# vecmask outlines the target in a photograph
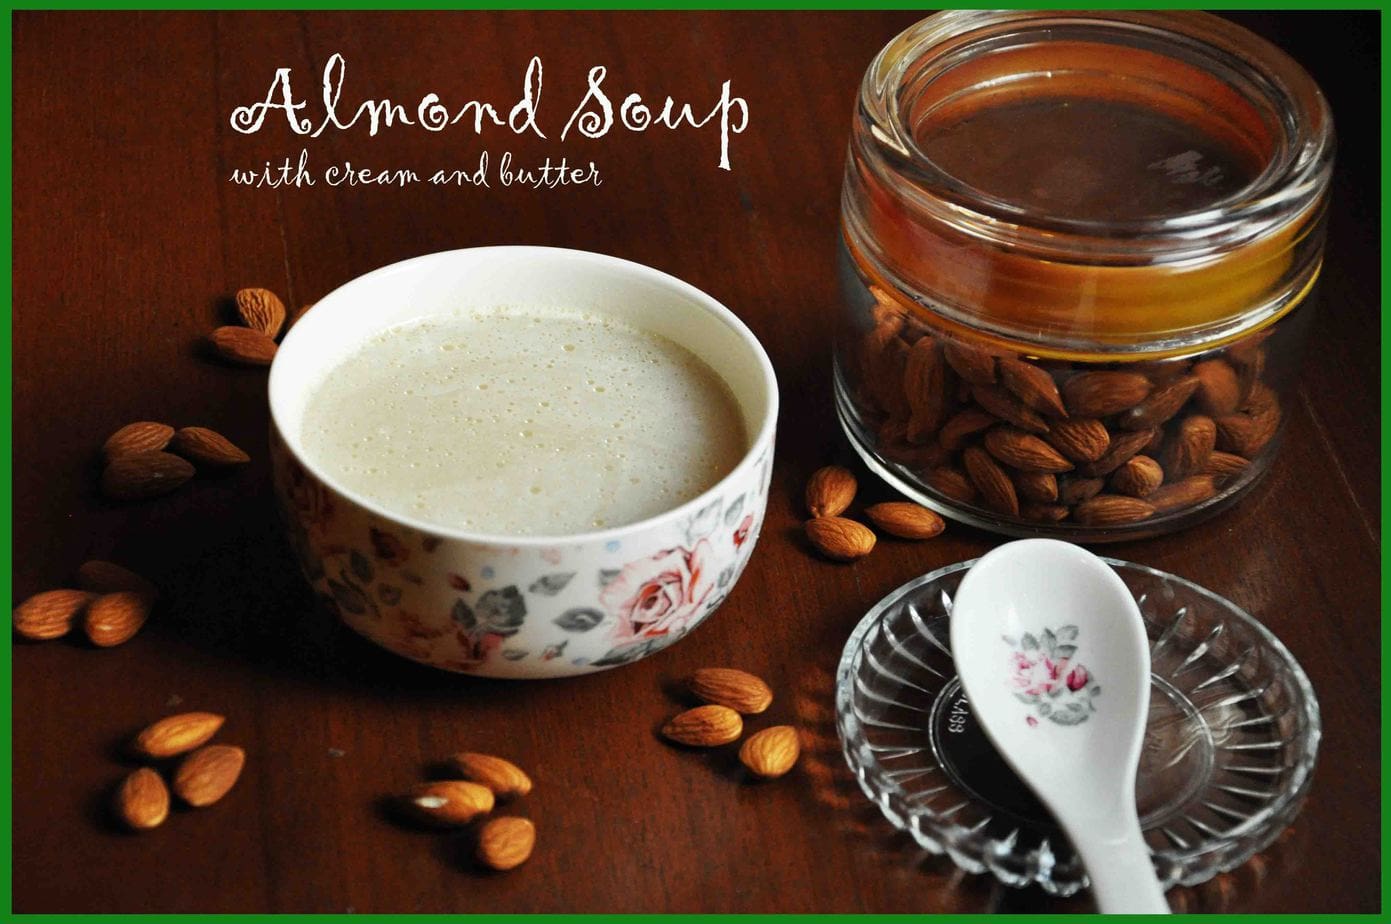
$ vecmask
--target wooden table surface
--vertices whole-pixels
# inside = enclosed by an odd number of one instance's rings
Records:
[[[67,641],[13,646],[14,905],[20,911],[873,911],[1086,910],[1085,897],[1062,903],[963,873],[896,832],[859,792],[842,759],[833,724],[833,671],[848,633],[871,604],[912,576],[984,552],[1000,539],[958,525],[926,545],[891,541],[852,567],[821,562],[800,541],[800,490],[812,469],[847,455],[831,410],[828,333],[836,303],[833,251],[851,102],[866,63],[916,16],[904,13],[21,14],[14,27],[14,599],[68,582],[82,560],[106,556],[150,575],[166,594],[153,620],[131,644],[104,651]],[[708,291],[744,317],[773,358],[784,400],[768,521],[748,572],[721,610],[688,641],[640,663],[576,680],[500,683],[436,672],[380,651],[316,613],[274,516],[267,478],[265,372],[211,362],[199,345],[239,286],[268,285],[298,307],[365,271],[409,256],[461,246],[523,242],[598,250],[659,267]],[[1325,728],[1313,793],[1292,830],[1253,862],[1202,887],[1171,892],[1176,908],[1251,911],[1374,911],[1380,907],[1378,24],[1375,15],[1235,15],[1285,45],[1324,85],[1339,121],[1340,151],[1322,303],[1284,450],[1270,477],[1236,510],[1186,533],[1109,550],[1203,583],[1258,615],[1288,644],[1317,687]],[[263,99],[275,68],[288,66],[311,99],[325,61],[336,51],[348,61],[344,97],[484,99],[511,106],[531,55],[544,59],[543,142],[498,131],[391,129],[372,139],[359,129],[303,141],[276,120],[252,136],[229,130],[230,109]],[[509,754],[533,773],[539,844],[531,863],[507,876],[474,871],[466,837],[424,833],[395,825],[382,800],[418,780],[440,756],[465,748]],[[120,743],[152,718],[191,708],[225,713],[224,740],[247,748],[246,774],[219,806],[175,813],[161,830],[135,837],[116,830],[105,813],[109,789],[127,770]],[[678,707],[669,689],[692,668],[731,663],[764,675],[778,693],[767,720],[798,724],[809,746],[794,775],[764,786],[742,782],[731,753],[683,753],[661,744],[653,729]],[[251,466],[150,502],[117,507],[96,495],[97,448],[112,429],[137,418],[213,426],[252,452]],[[512,151],[519,164],[562,155],[599,165],[603,185],[553,189],[332,187],[249,189],[228,183],[230,170],[296,154],[304,146],[317,169],[335,163],[434,170]],[[556,139],[594,64],[608,66],[607,87],[711,107],[724,80],[749,101],[750,128],[731,140],[731,171],[718,170],[719,134],[709,129]]]

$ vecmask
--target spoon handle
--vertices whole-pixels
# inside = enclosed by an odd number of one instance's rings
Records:
[[[1106,836],[1072,838],[1087,870],[1094,899],[1101,913],[1150,914],[1167,914],[1171,912],[1155,872],[1148,848],[1144,841],[1138,822],[1132,818],[1123,830]]]

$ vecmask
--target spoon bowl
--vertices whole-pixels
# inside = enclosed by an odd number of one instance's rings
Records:
[[[1151,654],[1139,608],[1118,575],[1098,557],[1075,545],[1054,540],[1032,539],[1008,543],[982,557],[961,582],[955,597],[950,629],[953,658],[973,715],[999,753],[1046,806],[1070,838],[1089,873],[1098,907],[1104,912],[1163,913],[1169,912],[1142,837],[1135,803],[1135,782],[1149,706]]]

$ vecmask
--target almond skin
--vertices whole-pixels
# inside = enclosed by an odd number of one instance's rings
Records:
[[[1110,447],[1111,437],[1107,427],[1097,419],[1075,417],[1067,420],[1054,421],[1045,439],[1065,457],[1074,462],[1094,462],[1103,457]]]
[[[1218,358],[1201,361],[1195,364],[1191,372],[1200,382],[1197,392],[1197,403],[1204,413],[1213,417],[1227,415],[1237,411],[1241,402],[1242,388],[1237,371],[1223,359]]]
[[[979,407],[969,406],[947,420],[937,435],[938,441],[944,448],[955,451],[962,448],[972,436],[991,427],[1000,421],[994,415]]]
[[[993,384],[996,380],[996,361],[995,356],[950,340],[943,342],[943,352],[945,360],[961,378],[974,384]]]
[[[963,454],[963,463],[972,482],[978,491],[984,506],[998,513],[1017,516],[1019,512],[1018,498],[1013,485],[1008,476],[984,449],[973,446],[966,449]]]
[[[1208,499],[1216,494],[1216,479],[1210,475],[1195,475],[1162,487],[1147,496],[1146,501],[1155,507],[1158,512],[1168,512],[1193,505]]]
[[[738,739],[743,732],[743,722],[738,712],[726,706],[713,704],[694,708],[681,713],[669,720],[661,729],[662,735],[672,742],[695,747],[711,747],[727,744]]]
[[[213,430],[201,427],[186,427],[177,431],[172,442],[172,451],[196,463],[213,467],[219,467],[243,464],[250,461],[250,456],[225,437]]]
[[[109,436],[102,447],[103,454],[108,461],[122,455],[163,450],[174,436],[174,428],[165,424],[155,422],[141,421],[126,425]]]
[[[853,501],[858,487],[856,478],[851,471],[843,467],[834,465],[824,467],[814,472],[808,482],[805,493],[806,504],[813,517],[834,517],[845,511]]]
[[[1114,371],[1095,371],[1073,375],[1062,386],[1062,395],[1068,412],[1075,416],[1101,418],[1132,408],[1144,401],[1152,391],[1152,384],[1148,378],[1137,373]]]
[[[1059,481],[1059,501],[1064,505],[1075,505],[1096,496],[1104,486],[1105,482],[1102,478],[1069,477]]]
[[[1021,500],[1039,504],[1052,504],[1058,500],[1058,482],[1055,474],[1040,472],[1026,472],[1020,471],[1013,474],[1016,492]]]
[[[957,469],[947,466],[933,468],[926,477],[927,483],[943,495],[962,503],[973,503],[977,495],[977,491],[966,474]]]
[[[865,515],[882,531],[900,538],[916,540],[932,539],[945,529],[945,520],[935,512],[919,504],[908,502],[884,502],[865,508]]]
[[[771,704],[774,695],[767,683],[760,678],[747,672],[730,668],[703,668],[694,672],[688,683],[691,693],[703,702],[727,707],[745,715],[763,713]]]
[[[996,417],[1030,433],[1041,434],[1049,431],[1050,426],[1039,413],[1028,407],[1010,392],[997,386],[989,385],[974,385],[971,390],[971,394],[976,403]]]
[[[172,492],[193,477],[195,469],[189,462],[178,456],[162,451],[120,455],[108,464],[101,476],[101,489],[107,497],[116,500],[132,500],[147,499]]]
[[[174,792],[187,804],[194,807],[207,807],[219,801],[236,783],[244,766],[245,754],[240,747],[213,744],[204,746],[185,757],[176,771],[173,783]]]
[[[1071,470],[1074,465],[1040,437],[1009,427],[997,427],[985,433],[984,444],[991,455],[1008,465],[1023,471],[1051,473],[1055,474]]]
[[[281,299],[272,292],[263,288],[243,288],[236,293],[235,301],[239,318],[246,327],[253,329],[273,339],[278,335],[285,321],[286,309]]]
[[[170,805],[170,794],[163,780],[155,770],[143,766],[127,776],[116,791],[114,805],[116,814],[129,829],[137,831],[148,830],[157,827],[167,819]]]
[[[524,863],[532,854],[535,843],[535,825],[527,818],[503,816],[491,819],[483,825],[479,833],[476,858],[481,865],[497,871],[510,870]]]
[[[1173,481],[1180,480],[1200,471],[1206,463],[1217,442],[1217,426],[1211,418],[1201,415],[1190,415],[1182,420],[1175,431],[1170,437],[1159,460],[1167,479]]]
[[[148,759],[159,760],[183,754],[201,746],[211,739],[226,721],[223,716],[206,712],[188,712],[165,717],[146,727],[134,739],[131,749],[135,755]]]
[[[119,565],[104,560],[90,560],[79,567],[77,574],[78,583],[83,589],[100,594],[130,591],[142,594],[152,600],[158,597],[157,588],[147,579]]]
[[[89,604],[83,622],[84,630],[89,640],[98,647],[112,647],[122,644],[134,637],[148,618],[152,600],[144,594],[132,591],[122,591],[101,596]]]
[[[1249,460],[1239,455],[1215,450],[1209,457],[1200,474],[1215,476],[1219,480],[1230,478],[1241,474],[1250,465]]]
[[[509,761],[495,756],[472,752],[462,752],[452,756],[448,762],[452,769],[465,779],[485,786],[500,798],[513,798],[527,795],[532,790],[532,782],[525,772]]]
[[[870,529],[855,521],[836,516],[814,518],[805,524],[804,529],[811,544],[823,555],[837,561],[851,561],[869,554],[876,542],[875,535]]]
[[[923,442],[943,425],[948,409],[946,389],[948,372],[944,359],[934,340],[925,336],[912,345],[907,356],[904,382],[905,392],[911,411],[907,425],[906,436],[909,441],[915,443]]]
[[[1034,503],[1026,503],[1021,505],[1021,515],[1026,519],[1042,522],[1056,523],[1066,519],[1071,512],[1068,507],[1058,504]]]
[[[1239,413],[1218,418],[1215,422],[1218,435],[1216,448],[1248,458],[1253,457],[1268,444],[1278,430],[1281,414],[1277,404],[1260,413],[1254,414]]]
[[[794,727],[783,725],[765,728],[756,733],[744,742],[739,751],[739,759],[747,769],[760,778],[769,779],[781,777],[791,770],[800,756],[800,739]]]
[[[1159,463],[1146,455],[1137,455],[1126,462],[1111,475],[1109,481],[1111,489],[1117,493],[1140,498],[1144,498],[1160,486],[1164,479],[1164,472]]]
[[[1145,401],[1120,416],[1116,424],[1123,429],[1141,430],[1162,425],[1176,415],[1199,388],[1200,380],[1196,375],[1187,375],[1155,389]]]
[[[420,784],[412,788],[401,800],[402,807],[418,822],[438,827],[455,827],[467,824],[478,816],[491,812],[495,804],[495,796],[489,788],[479,783],[463,781],[436,781]]]
[[[14,609],[13,622],[15,630],[21,637],[32,640],[47,640],[67,635],[77,618],[93,599],[94,595],[83,590],[59,589],[42,592],[31,596]]]
[[[1066,417],[1067,413],[1060,393],[1051,375],[1037,366],[1022,360],[1003,358],[998,361],[998,372],[1001,383],[1027,406],[1045,415],[1056,417]]]
[[[1147,449],[1150,443],[1161,431],[1157,427],[1153,430],[1123,431],[1113,434],[1108,448],[1105,454],[1093,462],[1078,463],[1077,472],[1087,477],[1102,477],[1108,475],[1134,456]]]
[[[1121,525],[1142,520],[1154,515],[1156,508],[1145,501],[1136,498],[1119,495],[1100,494],[1077,505],[1073,510],[1073,518],[1087,526],[1102,526]]]
[[[261,331],[239,326],[224,326],[216,329],[209,335],[209,340],[214,350],[223,358],[238,364],[258,366],[269,366],[273,360],[277,350],[276,342]]]

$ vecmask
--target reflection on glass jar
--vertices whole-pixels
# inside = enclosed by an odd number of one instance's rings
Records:
[[[958,12],[933,15],[896,38],[872,63],[861,90],[842,203],[841,284],[844,304],[836,351],[836,402],[842,425],[869,465],[902,491],[956,518],[1007,533],[1105,541],[1154,534],[1187,525],[1232,503],[1268,469],[1279,441],[1319,272],[1333,141],[1328,107],[1308,76],[1278,50],[1227,22],[1201,13]]]

